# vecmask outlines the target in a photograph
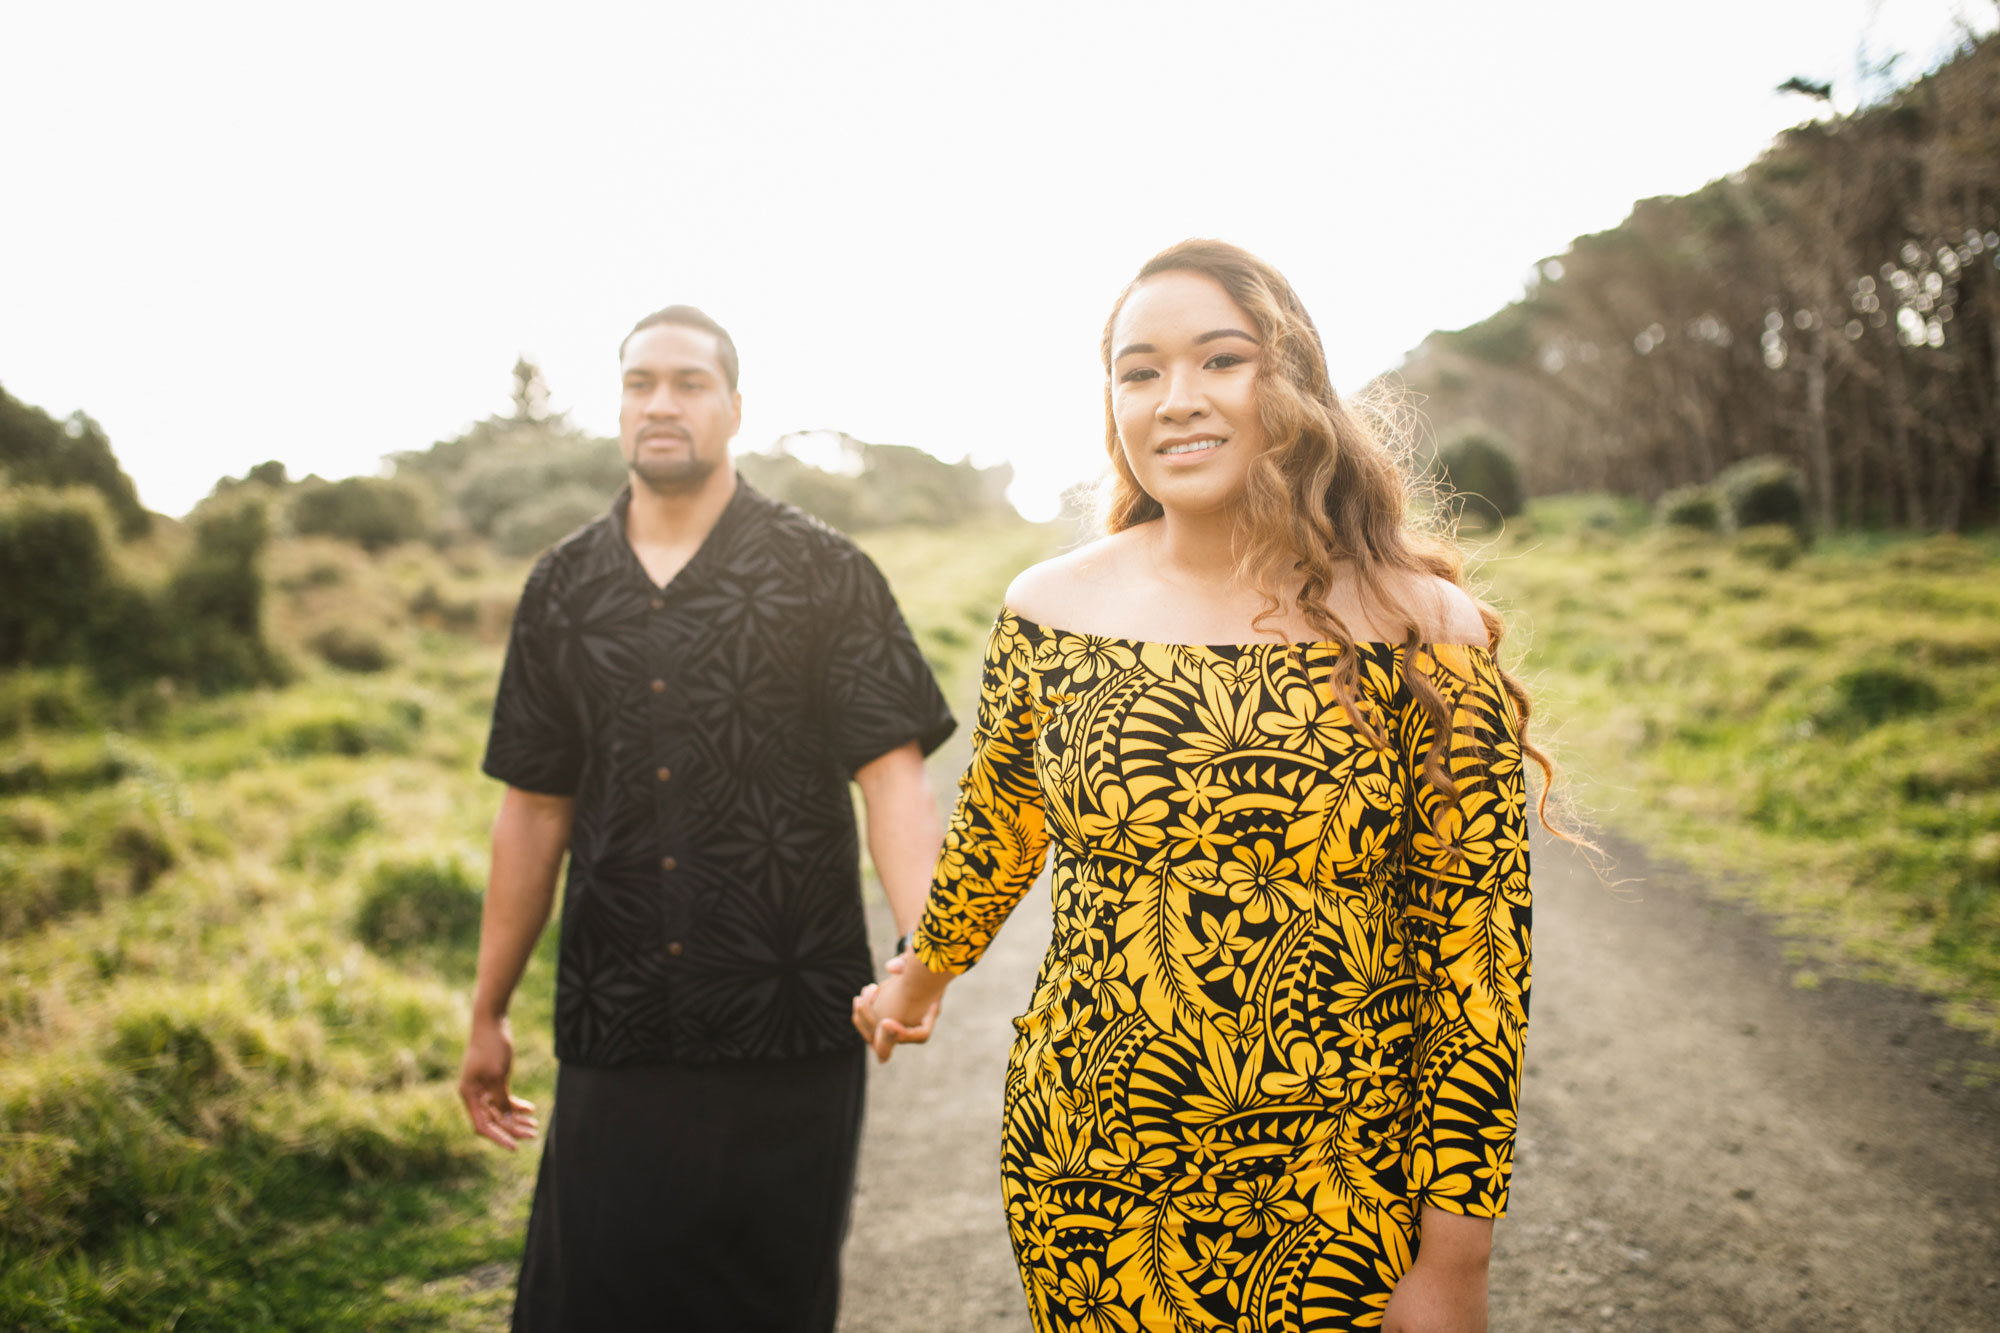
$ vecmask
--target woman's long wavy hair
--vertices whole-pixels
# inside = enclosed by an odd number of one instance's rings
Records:
[[[1410,607],[1398,600],[1386,575],[1396,572],[1436,576],[1464,589],[1463,558],[1449,538],[1420,530],[1412,519],[1413,484],[1383,437],[1397,427],[1387,411],[1365,418],[1336,394],[1317,329],[1289,282],[1273,267],[1236,245],[1194,238],[1166,249],[1147,262],[1117,300],[1103,331],[1107,447],[1112,471],[1101,499],[1105,529],[1115,533],[1162,516],[1162,505],[1139,486],[1121,444],[1112,403],[1113,327],[1131,291],[1157,274],[1184,270],[1211,278],[1249,315],[1262,348],[1254,392],[1267,448],[1251,465],[1237,524],[1237,576],[1267,599],[1255,622],[1260,627],[1292,602],[1318,638],[1338,645],[1330,676],[1331,689],[1352,720],[1378,745],[1383,739],[1368,711],[1356,706],[1360,665],[1354,637],[1326,600],[1343,565],[1350,565],[1365,603],[1398,627],[1408,662],[1428,637]],[[1450,801],[1458,795],[1446,752],[1451,725],[1443,698],[1421,671],[1408,670],[1405,679],[1436,725],[1424,773]],[[1549,819],[1548,804],[1558,776],[1554,760],[1527,738],[1532,702],[1520,681],[1502,668],[1499,676],[1518,713],[1522,751],[1544,774],[1537,812],[1545,828],[1576,841]],[[1475,598],[1495,659],[1506,628],[1497,610]]]

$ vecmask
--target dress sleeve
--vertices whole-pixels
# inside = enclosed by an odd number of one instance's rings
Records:
[[[959,974],[975,964],[1010,912],[1039,875],[1047,854],[1046,811],[1034,761],[1039,712],[1031,670],[1035,629],[1004,611],[989,637],[970,764],[964,774],[928,900],[912,942],[919,959],[933,972]]]
[[[1453,802],[1423,775],[1423,762],[1437,726],[1417,700],[1410,699],[1413,778],[1414,829],[1404,910],[1418,987],[1415,1015],[1415,1118],[1405,1162],[1413,1203],[1494,1219],[1505,1212],[1512,1167],[1520,1075],[1530,987],[1530,890],[1525,788],[1517,713],[1489,653],[1462,645],[1440,645],[1419,654],[1416,666],[1435,685],[1445,704],[1450,728],[1445,757],[1458,797]]]
[[[957,723],[879,568],[860,550],[849,548],[826,559],[818,572],[817,608],[822,625],[821,708],[834,755],[849,775],[901,745],[915,740],[927,756],[952,733]]]
[[[584,758],[580,727],[565,680],[574,666],[565,662],[567,627],[551,588],[554,577],[552,558],[545,556],[531,572],[514,614],[482,769],[489,776],[523,790],[548,795],[575,795]]]

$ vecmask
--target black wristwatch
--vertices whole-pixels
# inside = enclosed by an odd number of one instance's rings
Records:
[[[910,950],[913,932],[909,932],[899,937],[895,943],[892,957],[899,957]]]

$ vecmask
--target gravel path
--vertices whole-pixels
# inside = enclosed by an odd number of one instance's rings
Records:
[[[1690,877],[1621,853],[1619,875],[1642,881],[1607,890],[1575,856],[1545,847],[1538,851],[1535,988],[1513,1209],[1498,1229],[1492,1283],[1495,1332],[1570,1330],[2000,1330],[2000,1079],[2000,1052],[1944,1027],[1921,998],[1878,985],[1836,980],[1803,990],[1765,922],[1685,887]],[[1050,930],[1045,887],[1036,888],[978,967],[953,986],[934,1042],[875,1071],[846,1271],[843,1329],[855,1333],[948,1333],[1029,1328],[999,1205],[997,1150],[1001,1087],[1012,1017],[1025,1003]],[[893,931],[880,909],[873,924],[883,952]]]

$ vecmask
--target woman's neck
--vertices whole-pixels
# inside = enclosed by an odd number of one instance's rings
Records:
[[[1153,543],[1154,567],[1160,578],[1177,586],[1210,595],[1227,594],[1238,585],[1237,514],[1232,508],[1204,513],[1165,512],[1158,521]]]

